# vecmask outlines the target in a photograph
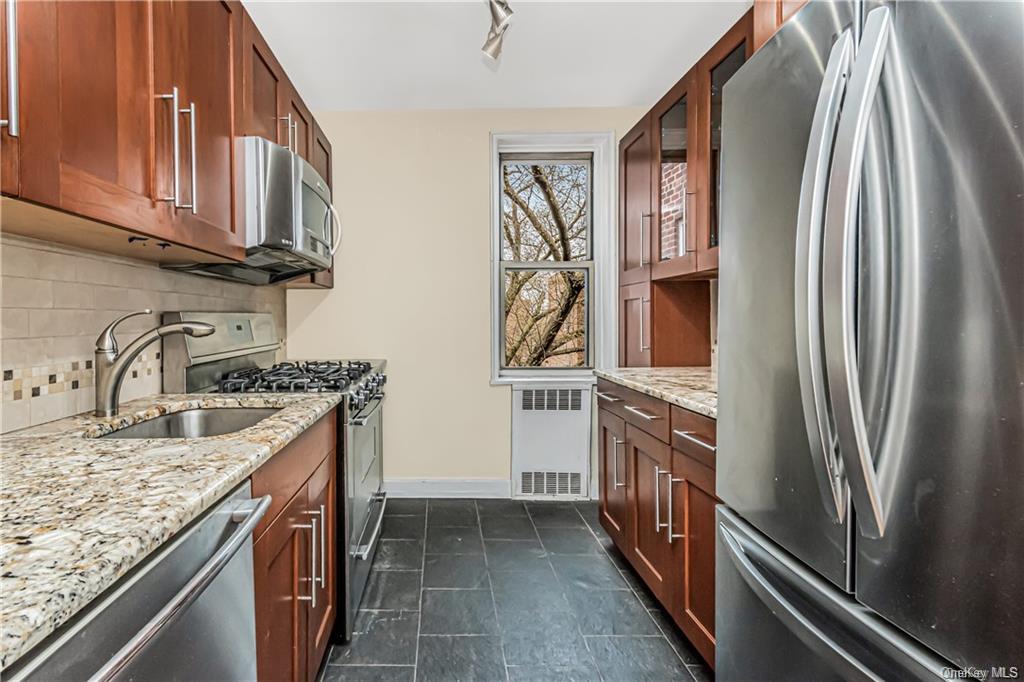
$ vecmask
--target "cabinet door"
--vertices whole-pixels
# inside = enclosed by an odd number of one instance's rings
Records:
[[[304,486],[292,499],[254,545],[254,582],[256,601],[257,667],[260,680],[303,682],[308,681],[308,613],[307,604],[311,589],[316,589],[310,579],[310,555],[312,543],[307,491]]]
[[[670,610],[674,619],[709,664],[714,666],[715,624],[715,505],[719,502],[715,495],[715,471],[680,451],[672,450],[672,489],[674,535],[680,536],[673,544],[678,565],[685,565],[685,570],[674,577]]]
[[[283,70],[250,17],[245,13],[243,17],[242,38],[242,102],[240,116],[240,134],[244,136],[256,135],[286,146],[288,138],[288,131],[281,105],[286,99],[287,80]]]
[[[279,91],[282,98],[278,108],[284,118],[281,128],[286,129],[290,127],[290,131],[286,130],[285,138],[279,144],[291,145],[292,150],[308,161],[311,161],[312,116],[291,84],[287,82]]]
[[[0,190],[3,194],[16,196],[19,192],[19,154],[18,137],[11,135],[9,126],[5,125],[0,131]],[[17,18],[13,32],[7,22],[7,3],[13,0],[2,0],[0,4],[0,119],[7,121],[11,119],[12,104],[8,97],[8,81],[10,70],[8,59],[8,41],[11,36],[18,33]]]
[[[599,444],[599,482],[600,498],[599,507],[601,524],[624,553],[628,553],[627,539],[628,541],[627,523],[628,513],[627,492],[630,473],[628,462],[624,420],[608,411],[598,409]]]
[[[698,64],[697,86],[700,90],[703,113],[699,112],[700,143],[705,155],[702,170],[702,183],[707,189],[697,209],[702,213],[697,236],[697,269],[702,272],[713,272],[718,270],[718,249],[720,233],[721,193],[721,153],[722,91],[724,86],[749,57],[752,51],[752,15],[749,10],[704,56]]]
[[[634,567],[654,594],[665,604],[669,601],[671,592],[672,546],[668,541],[667,531],[668,501],[667,493],[671,471],[671,450],[668,445],[629,424],[625,424],[628,456],[632,470],[632,478],[628,493],[630,497],[630,558]]]
[[[646,280],[650,277],[652,168],[650,118],[646,116],[620,141],[620,205],[619,209],[620,263],[619,285],[623,285]]]
[[[690,70],[654,107],[651,114],[651,127],[654,177],[652,201],[653,205],[652,238],[654,242],[653,279],[676,277],[693,273],[696,269],[696,234],[700,213],[696,210],[698,194],[700,155],[696,151],[693,132],[696,128],[700,99],[696,91],[696,70]]]
[[[315,586],[317,594],[315,605],[311,602],[308,612],[308,640],[307,644],[308,670],[311,676],[316,674],[326,651],[336,616],[337,595],[336,590],[336,485],[335,452],[332,451],[314,473],[307,484],[310,518],[317,519],[317,528],[313,541],[318,543],[316,575],[319,583]]]
[[[627,367],[651,367],[651,288],[649,283],[639,283],[619,288],[619,307],[619,345],[620,365]]]

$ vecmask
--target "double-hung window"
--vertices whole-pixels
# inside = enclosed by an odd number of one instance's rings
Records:
[[[506,153],[499,156],[498,190],[500,259],[498,264],[499,346],[499,375],[509,377],[592,369],[594,365],[591,312],[594,267],[592,190],[593,186],[593,155],[589,153]]]

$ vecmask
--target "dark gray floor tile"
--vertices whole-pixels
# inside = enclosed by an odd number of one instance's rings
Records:
[[[587,636],[586,640],[596,663],[605,679],[616,680],[689,680],[690,674],[663,637],[649,637]]]
[[[507,679],[505,670],[499,636],[420,636],[417,676],[418,682],[450,682],[457,680],[461,682],[480,681],[492,682]]]
[[[537,531],[544,547],[550,554],[603,554],[602,549],[589,529],[585,528],[538,527]]]
[[[621,589],[627,587],[617,568],[603,555],[584,556],[564,555],[552,555],[550,559],[555,571],[568,589]]]
[[[385,509],[385,516],[398,515],[416,515],[423,516],[426,512],[427,500],[423,498],[396,498],[389,496],[387,502]]]
[[[360,604],[360,609],[381,609],[418,611],[419,607],[419,595],[421,587],[421,571],[371,571],[364,596]]]
[[[589,526],[599,526],[599,502],[596,500],[589,500],[585,501],[577,501],[573,503],[577,510]]]
[[[509,499],[477,499],[476,501],[478,512],[481,517],[490,516],[500,516],[507,517],[516,516],[520,517],[527,516],[525,505],[521,501]]]
[[[411,666],[375,666],[353,665],[329,665],[326,670],[321,682],[413,682],[415,675],[415,668]]]
[[[382,539],[379,543],[372,566],[373,570],[419,570],[422,566],[424,550],[423,540],[406,540]]]
[[[572,503],[564,502],[527,502],[527,509],[536,527],[581,527],[585,525],[582,518]]]
[[[423,588],[484,588],[489,587],[487,567],[484,556],[480,554],[428,554],[425,559],[423,584]]]
[[[522,571],[489,571],[497,609],[500,615],[516,611],[538,612],[543,611],[570,611],[569,605],[562,585],[546,563],[539,563],[534,570]]]
[[[475,527],[470,528],[454,527],[432,527],[427,530],[426,552],[433,554],[483,554],[483,549],[479,529]]]
[[[703,665],[703,659],[694,647],[666,612],[658,606],[649,610],[649,613],[669,643],[686,665]]]
[[[610,539],[606,541],[599,538],[599,543],[602,545],[611,561],[620,569],[627,570],[633,570],[629,562],[620,550],[614,544]]]
[[[478,525],[478,520],[475,501],[471,499],[431,499],[428,503],[428,525],[432,527],[439,526],[469,527]]]
[[[364,611],[359,612],[356,619],[354,636],[351,644],[333,646],[329,660],[330,665],[345,664],[376,665],[414,665],[419,615],[416,611]]]
[[[489,589],[423,589],[420,633],[424,635],[484,635],[497,633],[497,625],[493,600]]]
[[[647,608],[658,608],[659,604],[657,600],[643,581],[636,574],[631,567],[620,571],[621,576],[637,595],[641,603]]]
[[[485,539],[527,540],[537,540],[537,534],[531,520],[526,516],[499,516],[482,516],[480,520],[482,533]]]
[[[417,516],[396,516],[385,516],[382,527],[381,538],[386,539],[423,539],[425,534],[425,517],[421,515]]]
[[[486,552],[488,566],[489,570],[530,570],[540,563],[546,565],[547,554],[538,540],[485,540],[484,544]]]
[[[661,631],[645,608],[630,590],[568,590],[567,596],[584,635],[660,635]]]
[[[511,665],[525,665],[541,663],[561,665],[587,664],[593,662],[572,612],[517,610],[499,612],[499,625],[506,664]]]
[[[546,664],[515,666],[508,666],[509,680],[515,682],[591,682],[601,679],[596,666],[592,663],[572,665],[550,665]]]
[[[713,682],[714,678],[714,674],[706,664],[698,664],[696,665],[688,665],[687,669],[696,682]]]

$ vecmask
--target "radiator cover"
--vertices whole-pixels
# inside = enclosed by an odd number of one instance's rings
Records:
[[[591,384],[563,384],[519,386],[513,387],[512,435],[512,479],[514,496],[531,499],[589,499],[591,435]]]

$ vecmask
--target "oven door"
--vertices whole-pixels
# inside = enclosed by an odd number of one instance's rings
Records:
[[[346,464],[348,505],[351,523],[351,536],[349,540],[349,579],[347,636],[351,636],[351,626],[365,587],[380,535],[387,496],[382,491],[382,412],[385,395],[379,394],[371,399],[364,408],[351,417],[347,426],[348,455]]]

